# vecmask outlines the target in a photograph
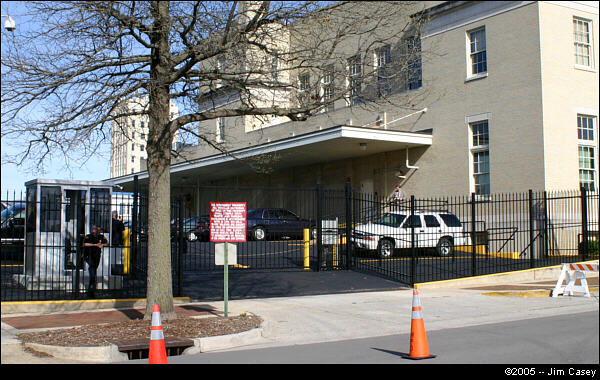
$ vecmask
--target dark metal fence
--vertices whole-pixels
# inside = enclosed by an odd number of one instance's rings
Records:
[[[1,301],[62,300],[89,298],[137,298],[146,296],[146,263],[143,256],[146,249],[144,240],[140,239],[139,228],[132,228],[139,213],[137,198],[132,194],[96,194],[92,192],[86,197],[85,191],[75,190],[55,191],[59,187],[48,190],[37,201],[31,190],[26,196],[14,193],[1,201],[7,208],[2,211],[1,250]],[[92,226],[98,226],[108,245],[101,249],[99,261],[84,246],[87,237],[91,232]],[[112,220],[111,213],[116,212],[119,217]],[[91,284],[94,291],[93,295],[88,294]]]
[[[352,240],[358,245],[352,258],[353,268],[383,275],[392,279],[409,284],[528,269],[598,258],[598,192],[590,193],[584,190],[567,192],[533,192],[491,195],[487,197],[468,196],[425,199],[412,198],[398,201],[391,201],[368,194],[355,194],[353,199],[355,214]]]
[[[209,207],[211,201],[247,202],[247,242],[236,244],[237,262],[230,271],[285,271],[356,270],[378,275],[409,285],[418,283],[533,268],[598,258],[598,194],[584,191],[496,194],[483,198],[473,195],[461,197],[417,198],[394,200],[353,191],[348,183],[344,189],[325,189],[319,185],[310,189],[262,187],[173,187],[172,192],[171,223],[171,253],[174,296],[182,296],[184,276],[224,270],[215,264],[215,244],[209,241]],[[2,202],[10,208],[2,215],[2,301],[75,299],[85,297],[90,281],[89,263],[84,259],[82,241],[92,225],[99,225],[111,244],[102,251],[102,259],[98,266],[96,298],[116,298],[145,297],[147,268],[147,198],[145,190],[136,186],[134,193],[113,193],[111,199],[87,198],[68,193],[47,196],[39,201],[17,194],[7,195]],[[127,228],[121,236],[109,215],[116,211]],[[35,239],[28,232],[36,230]]]

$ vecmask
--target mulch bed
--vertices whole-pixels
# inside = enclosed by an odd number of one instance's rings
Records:
[[[129,321],[101,324],[85,325],[79,327],[22,333],[17,336],[23,343],[34,343],[38,344],[71,347],[86,347],[105,346],[130,341],[138,341],[142,339],[150,340],[151,320],[131,320]],[[185,338],[189,339],[234,334],[258,328],[263,321],[260,317],[249,314],[243,314],[238,316],[227,317],[211,317],[197,318],[185,317],[162,321],[162,325],[165,338]]]

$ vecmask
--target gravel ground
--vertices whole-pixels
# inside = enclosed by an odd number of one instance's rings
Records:
[[[130,321],[104,324],[88,325],[72,328],[23,333],[19,334],[18,338],[23,342],[35,343],[47,345],[74,347],[87,347],[100,346],[146,339],[150,338],[151,320],[132,320]],[[238,316],[226,317],[212,317],[196,318],[188,317],[162,321],[162,325],[165,338],[197,338],[232,334],[247,331],[259,327],[262,322],[260,317],[248,314]]]

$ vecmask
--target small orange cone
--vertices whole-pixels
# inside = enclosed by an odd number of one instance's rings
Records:
[[[149,352],[149,364],[168,364],[165,344],[163,331],[161,321],[159,307],[156,303],[153,306],[152,319],[151,336]]]
[[[411,328],[410,351],[409,355],[405,355],[404,358],[417,360],[422,359],[434,358],[437,355],[431,355],[429,351],[425,328],[420,300],[418,291],[414,288],[413,293],[413,302],[412,309]]]

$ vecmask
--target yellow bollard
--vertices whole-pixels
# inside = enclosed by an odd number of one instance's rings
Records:
[[[304,247],[304,269],[306,270],[310,270],[310,261],[309,257],[310,247],[310,230],[308,229],[304,229],[303,231]]]
[[[126,228],[123,233],[124,241],[124,246],[123,271],[124,275],[129,273],[130,259],[129,261],[130,249],[130,229]]]

